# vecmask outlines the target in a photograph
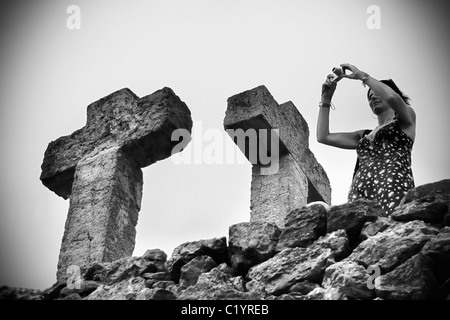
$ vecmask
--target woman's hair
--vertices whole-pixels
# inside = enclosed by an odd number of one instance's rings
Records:
[[[392,79],[387,79],[389,80],[381,80],[379,81],[385,84],[395,91],[404,101],[407,105],[410,105],[410,98],[407,96],[400,90]],[[367,97],[369,100],[369,93],[371,90],[370,88],[367,93]]]

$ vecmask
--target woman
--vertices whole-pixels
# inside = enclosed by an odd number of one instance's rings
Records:
[[[344,73],[336,81],[332,81],[334,75],[328,75],[326,82],[322,86],[322,93],[317,126],[317,141],[321,143],[340,148],[357,150],[358,160],[348,198],[349,202],[362,198],[378,201],[387,214],[391,214],[409,189],[414,188],[414,181],[411,168],[411,152],[416,132],[416,116],[414,111],[409,105],[409,99],[398,88],[392,80],[385,80],[379,81],[350,64],[341,64]],[[364,86],[368,86],[369,90],[367,94],[370,108],[377,118],[378,126],[372,130],[361,130],[353,132],[329,133],[329,117],[331,102],[338,81],[343,78],[361,80]],[[348,69],[351,73],[345,74]]]

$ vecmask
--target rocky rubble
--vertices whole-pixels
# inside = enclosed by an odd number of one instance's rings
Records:
[[[258,222],[240,223],[229,228],[229,244],[224,237],[185,243],[176,248],[170,258],[162,251],[157,249],[149,250],[141,257],[123,258],[110,263],[98,263],[91,265],[76,283],[58,282],[44,291],[4,287],[0,288],[0,299],[67,300],[81,299],[90,300],[106,299],[111,300],[235,299],[242,300],[301,300],[450,299],[450,180],[443,180],[438,182],[420,186],[408,192],[401,204],[390,217],[384,216],[376,203],[363,200],[327,208],[318,203],[296,209],[286,216],[284,227]]]

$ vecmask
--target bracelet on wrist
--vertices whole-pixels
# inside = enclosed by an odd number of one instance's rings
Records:
[[[330,103],[323,102],[319,102],[319,107],[322,108],[331,108],[333,110],[335,109],[334,105],[330,102]]]

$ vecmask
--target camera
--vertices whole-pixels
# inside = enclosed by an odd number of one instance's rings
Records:
[[[332,70],[332,74],[333,78],[329,80],[332,82],[336,82],[342,79],[342,77],[345,73],[343,69],[340,67],[334,67]]]

